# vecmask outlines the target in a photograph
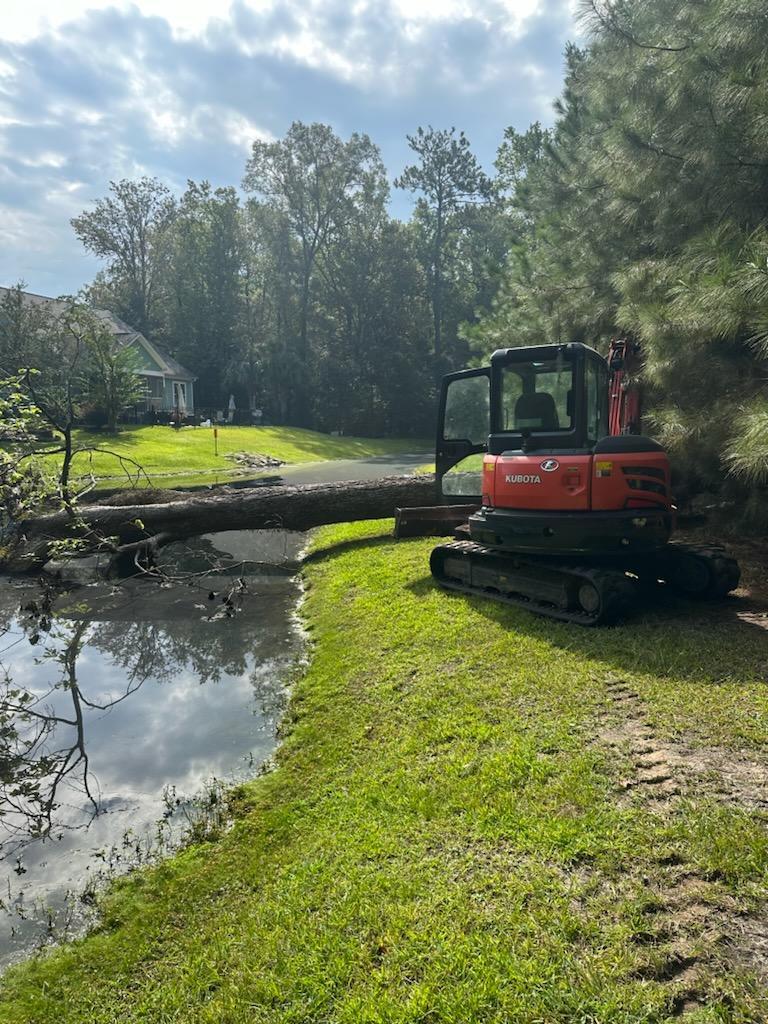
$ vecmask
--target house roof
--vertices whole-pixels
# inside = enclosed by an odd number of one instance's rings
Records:
[[[159,371],[172,378],[185,381],[194,381],[198,378],[164,349],[149,340],[142,334],[134,329],[108,310],[89,307],[92,312],[114,336],[118,344],[125,346],[135,343],[139,344],[157,364]],[[70,305],[67,301],[22,291],[22,301],[29,305],[49,306],[56,314],[63,314]],[[13,289],[0,287],[0,300]]]
[[[198,379],[180,363],[165,350],[155,345],[152,345],[161,356],[168,367],[169,375],[177,379],[193,381]]]

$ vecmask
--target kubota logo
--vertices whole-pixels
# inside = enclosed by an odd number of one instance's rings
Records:
[[[555,459],[547,459],[540,464],[540,468],[545,472],[553,472],[559,468],[559,462]]]
[[[518,474],[516,475],[505,475],[505,482],[509,484],[541,484],[541,477],[537,474]]]

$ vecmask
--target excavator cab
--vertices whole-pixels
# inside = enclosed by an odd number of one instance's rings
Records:
[[[479,371],[446,377],[439,421],[437,476],[443,502],[473,499],[482,507],[468,519],[472,539],[529,553],[567,555],[596,554],[608,555],[620,549],[636,552],[661,549],[668,541],[673,527],[669,461],[659,443],[639,435],[609,436],[609,363],[595,351],[580,343],[501,349],[493,353],[486,375]]]
[[[439,407],[436,452],[436,474],[442,502],[449,504],[482,503],[483,454],[508,452],[585,452],[608,432],[608,369],[605,359],[586,345],[570,344],[496,350],[489,366],[447,375],[443,380]]]

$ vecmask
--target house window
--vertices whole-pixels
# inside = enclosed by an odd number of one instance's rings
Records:
[[[162,377],[156,376],[148,376],[143,378],[146,386],[146,398],[147,408],[158,410],[162,408],[164,393],[164,382]]]

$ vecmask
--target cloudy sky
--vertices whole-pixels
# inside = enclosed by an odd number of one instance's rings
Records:
[[[577,37],[573,0],[233,0],[134,0],[0,0],[0,286],[24,279],[30,290],[52,295],[75,291],[91,279],[100,264],[81,250],[68,220],[106,192],[110,179],[154,174],[179,192],[188,178],[239,185],[252,139],[281,137],[293,120],[327,122],[344,137],[354,130],[367,132],[379,146],[391,176],[398,174],[409,160],[405,135],[420,125],[463,128],[488,171],[506,125],[524,129],[532,120],[552,121],[552,101],[562,86],[562,46]],[[408,217],[411,199],[395,191],[393,213]]]

